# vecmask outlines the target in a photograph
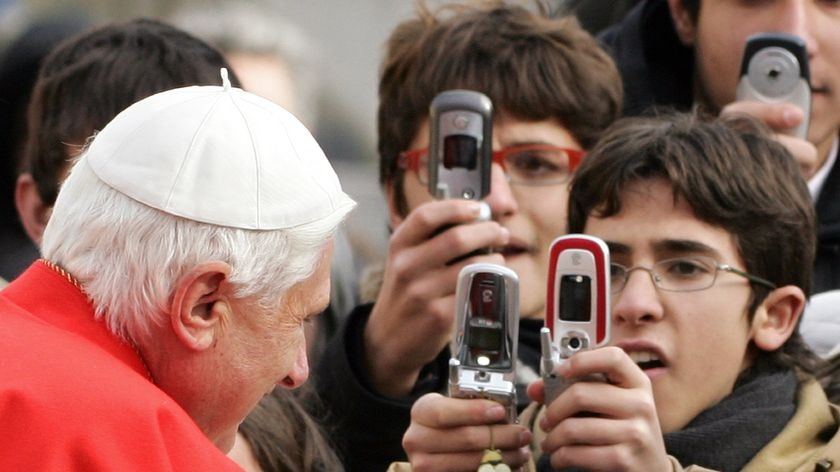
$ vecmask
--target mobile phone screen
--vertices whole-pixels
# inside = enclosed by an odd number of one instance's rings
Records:
[[[478,146],[476,137],[461,134],[445,136],[443,144],[443,164],[446,169],[460,168],[470,170],[476,169],[478,154]]]
[[[560,285],[559,300],[559,318],[564,321],[581,322],[589,322],[591,319],[591,277],[583,275],[572,274],[562,276]]]

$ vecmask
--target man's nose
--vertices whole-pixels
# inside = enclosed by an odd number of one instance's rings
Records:
[[[655,321],[662,318],[664,311],[661,303],[659,291],[653,280],[653,274],[646,270],[639,269],[630,271],[627,275],[627,280],[622,290],[612,295],[613,301],[613,315],[616,321],[632,324]]]
[[[494,218],[497,218],[515,213],[518,209],[518,204],[512,190],[511,185],[507,178],[500,164],[494,162],[491,167],[491,183],[490,192],[484,200],[490,207]]]
[[[281,383],[284,388],[293,389],[300,387],[308,379],[309,373],[309,368],[305,342],[302,342],[298,350],[295,362],[293,364],[291,369]]]

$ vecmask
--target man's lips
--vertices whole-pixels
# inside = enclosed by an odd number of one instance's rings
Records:
[[[646,373],[651,378],[662,374],[669,365],[667,358],[662,350],[654,344],[644,341],[634,341],[630,342],[623,342],[616,345],[623,349],[634,363]]]
[[[527,244],[522,241],[515,238],[512,238],[509,244],[502,247],[494,248],[494,252],[498,253],[506,257],[512,257],[517,256],[523,254],[534,252],[533,246]]]

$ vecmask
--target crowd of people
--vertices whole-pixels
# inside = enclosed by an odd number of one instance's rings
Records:
[[[434,6],[418,1],[415,15],[395,26],[385,43],[378,84],[377,149],[390,238],[381,265],[358,275],[341,224],[356,205],[310,131],[315,123],[304,62],[273,42],[271,28],[246,31],[234,26],[239,11],[179,11],[171,19],[95,23],[79,17],[35,25],[0,56],[0,109],[3,121],[1,277],[0,321],[0,470],[486,471],[840,471],[840,313],[835,313],[840,290],[840,4],[818,0],[639,0],[635,2],[568,2],[580,9],[551,8],[545,1],[463,0]],[[490,399],[447,397],[460,269],[477,262],[506,266],[519,276],[516,423],[508,423],[505,407]],[[549,402],[541,376],[540,332],[548,312],[549,248],[555,238],[574,232],[601,238],[611,253],[610,345],[574,354],[553,373],[577,381]],[[429,189],[430,105],[437,94],[454,88],[481,92],[493,102],[490,191],[483,201],[435,196]],[[806,44],[811,94],[809,111],[787,102],[736,99],[746,39],[757,32],[792,33]],[[586,11],[599,11],[612,25],[587,32]],[[805,139],[789,135],[805,119],[809,124]],[[246,11],[255,26],[259,11]]]

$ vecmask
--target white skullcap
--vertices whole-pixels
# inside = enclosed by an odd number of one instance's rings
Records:
[[[292,115],[272,102],[229,85],[226,70],[222,69],[223,86],[192,86],[161,92],[133,104],[114,118],[94,139],[84,157],[98,178],[117,191],[144,204],[170,214],[209,224],[247,229],[269,230],[288,228],[319,220],[338,212],[346,213],[355,203],[342,191],[338,178],[321,149],[307,129]]]

